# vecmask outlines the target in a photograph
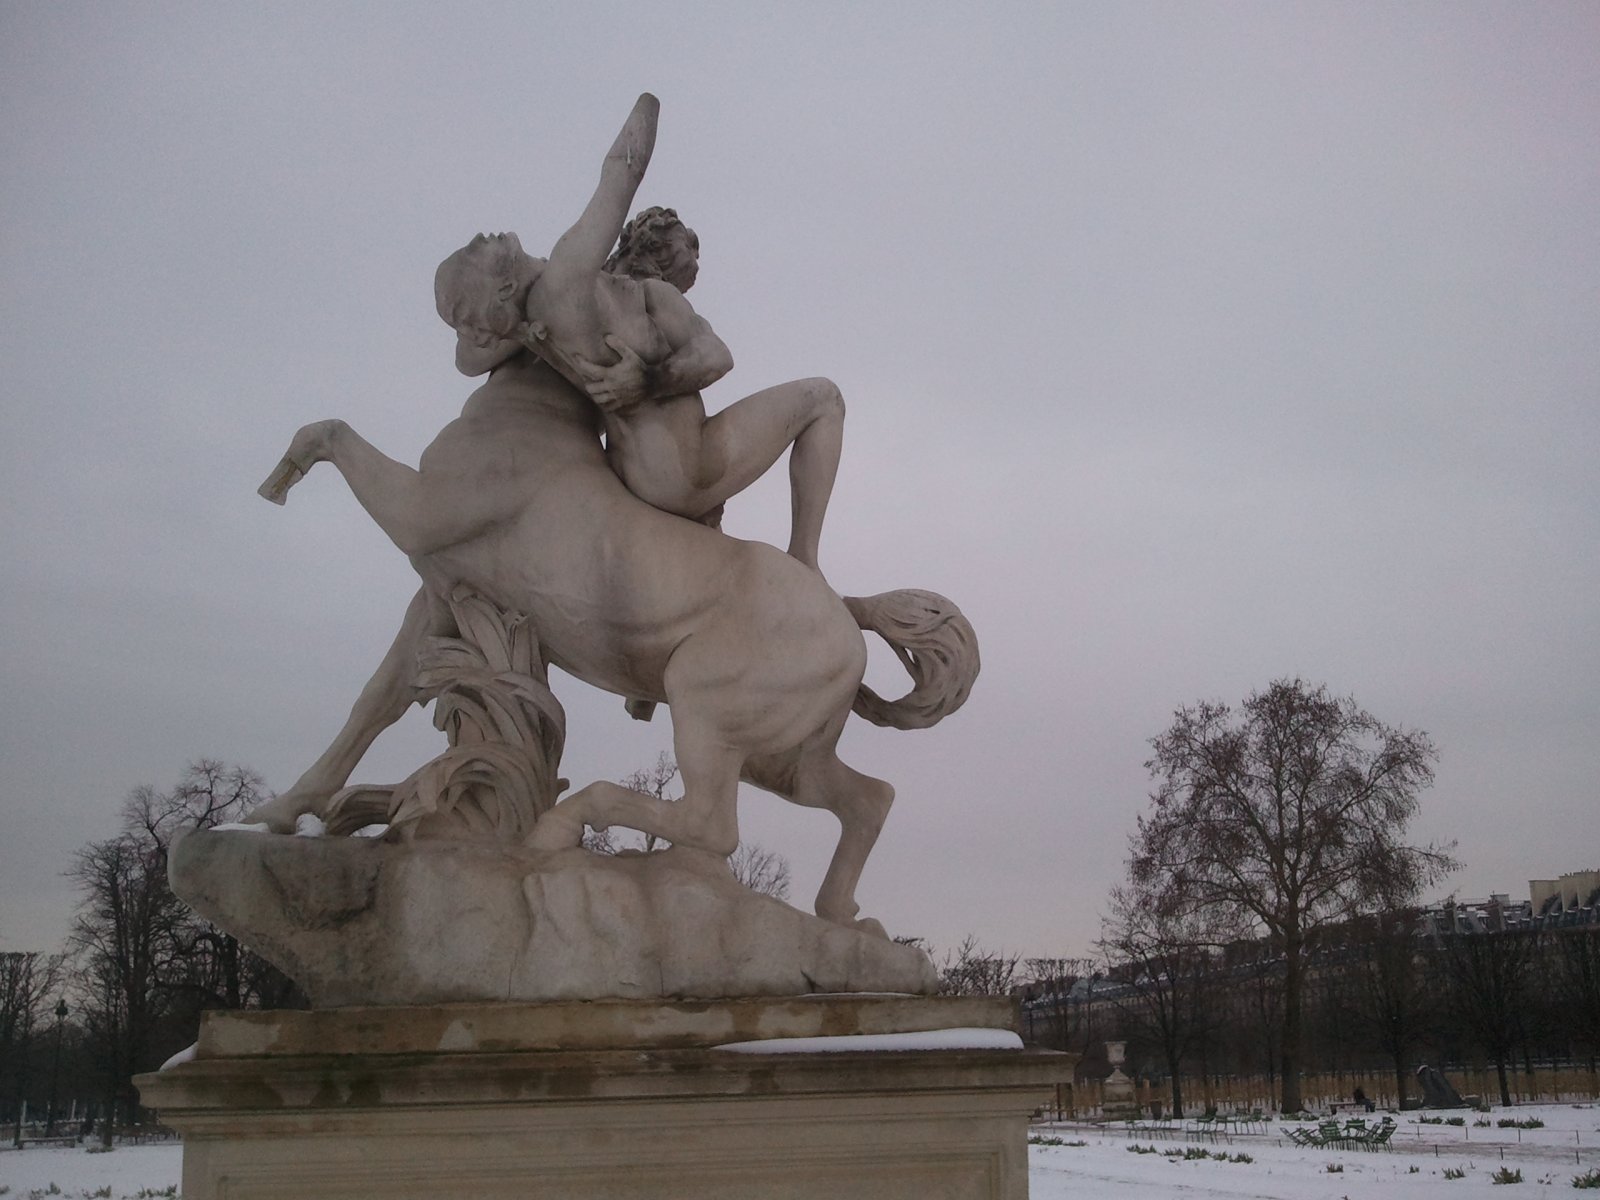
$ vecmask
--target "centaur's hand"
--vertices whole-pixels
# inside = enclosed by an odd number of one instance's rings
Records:
[[[601,365],[580,356],[572,356],[573,365],[582,377],[589,396],[603,412],[614,413],[633,407],[651,398],[650,393],[653,371],[633,350],[614,335],[607,335],[604,342],[617,354],[617,361],[608,365]]]

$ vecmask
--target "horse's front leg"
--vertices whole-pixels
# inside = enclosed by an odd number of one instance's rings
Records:
[[[323,817],[329,799],[348,782],[349,776],[380,733],[395,723],[411,705],[424,697],[415,684],[419,651],[424,637],[452,635],[456,630],[449,609],[424,588],[413,597],[403,623],[386,655],[358,697],[345,724],[322,755],[309,767],[289,790],[251,812],[245,821],[266,824],[277,832],[292,832],[297,817],[307,812]]]
[[[280,506],[285,504],[289,490],[317,463],[332,458],[334,438],[338,427],[349,428],[345,422],[335,419],[307,424],[297,432],[284,456],[257,491],[262,497]]]
[[[258,490],[264,498],[283,505],[289,490],[318,462],[329,461],[340,471],[358,501],[401,551],[412,557],[428,554],[469,538],[503,514],[507,503],[498,491],[449,475],[428,476],[383,454],[340,419],[331,419],[306,425],[298,431],[281,461]]]

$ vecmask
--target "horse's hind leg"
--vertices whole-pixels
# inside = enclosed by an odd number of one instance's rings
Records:
[[[400,629],[386,655],[358,697],[349,716],[332,743],[288,791],[254,810],[245,820],[264,823],[279,832],[292,832],[296,817],[307,812],[320,814],[329,799],[347,782],[350,774],[380,733],[396,722],[421,695],[415,684],[418,652],[424,637],[448,635],[454,631],[454,622],[446,605],[438,603],[424,587],[413,596]]]
[[[578,844],[584,824],[600,830],[616,825],[646,833],[679,846],[697,848],[726,858],[738,845],[737,796],[740,768],[744,755],[699,728],[691,714],[674,711],[674,750],[685,790],[682,798],[671,802],[607,781],[593,782],[556,805],[541,817],[526,844],[535,849],[558,849]]]
[[[815,901],[815,913],[825,919],[883,935],[883,927],[873,918],[856,919],[859,909],[854,894],[867,859],[876,842],[894,798],[894,789],[889,783],[854,770],[837,757],[835,746],[839,728],[833,727],[830,736],[820,736],[790,755],[751,759],[745,764],[744,777],[754,784],[801,805],[832,811],[840,821],[841,836]]]

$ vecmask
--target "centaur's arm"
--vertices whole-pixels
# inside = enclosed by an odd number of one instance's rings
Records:
[[[591,399],[604,411],[619,411],[645,401],[664,399],[700,391],[728,373],[734,365],[730,350],[705,319],[697,314],[684,296],[672,285],[654,279],[641,281],[648,313],[672,350],[660,363],[646,363],[628,346],[616,336],[608,336],[605,343],[618,355],[615,363],[603,366],[579,356],[574,364],[582,376]]]
[[[653,151],[660,103],[651,93],[641,94],[617,138],[605,158],[598,187],[579,219],[559,240],[550,255],[547,269],[599,272],[618,239]]]

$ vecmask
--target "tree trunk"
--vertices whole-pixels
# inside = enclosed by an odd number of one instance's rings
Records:
[[[1282,1076],[1282,1097],[1281,1108],[1284,1113],[1298,1112],[1303,1109],[1301,1086],[1301,991],[1302,981],[1301,942],[1298,936],[1285,941],[1285,971],[1283,1001],[1282,1043],[1280,1057]]]
[[[1501,1100],[1502,1105],[1507,1107],[1511,1105],[1508,1083],[1505,1054],[1503,1052],[1496,1055],[1496,1067]]]
[[[1404,1062],[1404,1057],[1400,1054],[1395,1054],[1394,1059],[1395,1077],[1397,1086],[1396,1097],[1396,1110],[1404,1111],[1406,1098],[1406,1070]]]
[[[1180,1071],[1180,1063],[1178,1057],[1168,1052],[1167,1059],[1171,1089],[1172,1117],[1181,1119],[1183,1115],[1183,1106]]]

